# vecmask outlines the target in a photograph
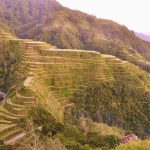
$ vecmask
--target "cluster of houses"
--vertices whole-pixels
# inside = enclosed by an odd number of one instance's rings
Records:
[[[135,134],[132,134],[122,137],[121,142],[122,143],[124,144],[132,141],[139,141],[140,140]]]

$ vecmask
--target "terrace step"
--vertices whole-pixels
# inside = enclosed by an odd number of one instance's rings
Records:
[[[21,108],[25,108],[25,106],[14,103],[13,103],[11,99],[7,99],[6,102],[7,104],[13,106],[11,107]]]
[[[4,143],[6,142],[9,143],[7,141],[15,137],[16,136],[21,135],[19,134],[23,133],[22,129],[18,127],[14,130],[11,130],[2,136],[1,135],[0,139],[4,141]]]
[[[36,102],[32,100],[28,101],[23,100],[18,98],[12,100],[14,104],[20,105],[22,105],[20,106],[24,108],[25,106],[25,108],[28,107],[29,107],[35,103]]]
[[[17,115],[21,114],[25,114],[27,110],[27,108],[23,108],[15,107],[9,106],[11,105],[4,104],[4,108],[8,109],[10,113],[17,114]]]
[[[11,116],[0,112],[0,119],[6,120],[9,121],[14,121],[19,119],[19,117],[17,116]]]
[[[24,96],[18,93],[16,95],[17,98],[28,100],[29,98],[30,100],[35,98],[35,96]]]
[[[10,137],[6,139],[5,140],[4,144],[8,145],[12,145],[16,143],[15,142],[21,139],[26,136],[26,133],[22,132],[24,131],[20,131],[16,133],[15,136],[11,137]]]
[[[7,132],[5,131],[13,129],[17,127],[17,124],[10,124],[12,125],[4,124],[0,124],[0,135],[3,134],[5,133],[3,132]],[[0,138],[1,140],[1,135]]]
[[[9,121],[0,119],[0,124],[12,124],[12,121]]]
[[[1,114],[14,117],[23,117],[25,115],[19,115],[12,113],[4,108],[2,109],[4,110],[0,110],[0,114]]]

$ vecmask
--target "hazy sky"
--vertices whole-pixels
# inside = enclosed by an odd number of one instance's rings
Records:
[[[128,28],[136,31],[146,33],[150,33],[150,0],[56,0],[58,1],[63,5],[70,8],[80,10],[85,12],[89,14],[92,14],[100,18],[110,19],[122,24],[126,25]]]

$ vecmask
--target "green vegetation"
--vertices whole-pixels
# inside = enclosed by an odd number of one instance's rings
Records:
[[[93,133],[91,132],[87,134],[87,142],[90,146],[94,148],[101,147],[107,149],[115,148],[120,142],[119,138],[113,135],[106,136],[102,136],[97,133]]]
[[[57,135],[57,136],[64,145],[70,150],[82,150],[86,149],[89,150],[93,150],[97,148],[101,148],[110,149],[116,147],[119,143],[119,138],[113,135],[106,136],[102,136],[102,135],[96,132],[90,132],[86,134],[85,134],[79,130],[76,126],[69,125],[65,126],[65,127],[63,132]]]
[[[25,87],[20,87],[22,88],[17,91],[22,95],[27,96],[35,96],[35,93],[31,90],[30,89]]]
[[[60,94],[63,98],[64,97],[68,96],[68,89],[67,88],[64,88],[60,89]]]
[[[146,141],[132,142],[131,142],[127,144],[123,144],[117,147],[115,150],[149,150],[150,148],[150,141],[148,140],[144,140]]]
[[[45,136],[50,137],[54,136],[57,132],[59,132],[63,130],[63,125],[60,123],[56,121],[56,120],[51,114],[41,107],[36,107],[38,108],[33,108],[29,113],[29,118],[31,117],[33,121],[34,125],[36,125],[38,127],[42,126],[42,134]]]
[[[97,150],[101,148],[110,149],[116,147],[120,142],[119,138],[117,136],[113,135],[101,135],[101,133],[97,132],[91,132],[91,131],[87,133],[82,132],[76,125],[66,124],[64,126],[60,123],[58,123],[54,117],[51,114],[41,107],[36,107],[38,108],[32,108],[27,117],[20,120],[20,125],[26,129],[27,122],[30,120],[34,121],[33,122],[35,131],[39,131],[36,133],[40,133],[40,140],[46,142],[44,141],[48,138],[54,137],[52,138],[56,139],[58,138],[63,145],[69,150]],[[42,125],[42,130],[40,131],[37,130],[38,127],[41,127]],[[29,132],[31,127],[29,127],[27,134]]]
[[[145,104],[145,102],[149,101],[150,97],[150,94],[143,89],[139,88],[134,88],[136,87],[123,81],[117,81],[115,82],[109,82],[99,83],[98,85],[92,86],[81,91],[75,93],[73,102],[75,103],[79,110],[80,111],[84,110],[85,111],[94,119],[92,120],[103,122],[111,126],[118,126],[118,127],[126,129],[126,131],[131,131],[135,133],[140,136],[144,136],[146,134],[150,134],[149,131],[150,124],[149,111],[149,105]]]
[[[7,92],[11,86],[15,85],[21,77],[18,71],[19,67],[19,64],[21,60],[21,55],[18,46],[18,42],[13,41],[1,40],[0,41],[0,91],[2,91]]]

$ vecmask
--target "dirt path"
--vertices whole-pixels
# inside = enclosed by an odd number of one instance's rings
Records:
[[[27,134],[23,132],[23,133],[20,134],[9,140],[4,142],[5,145],[6,143],[6,145],[15,143],[16,141],[22,138]]]

